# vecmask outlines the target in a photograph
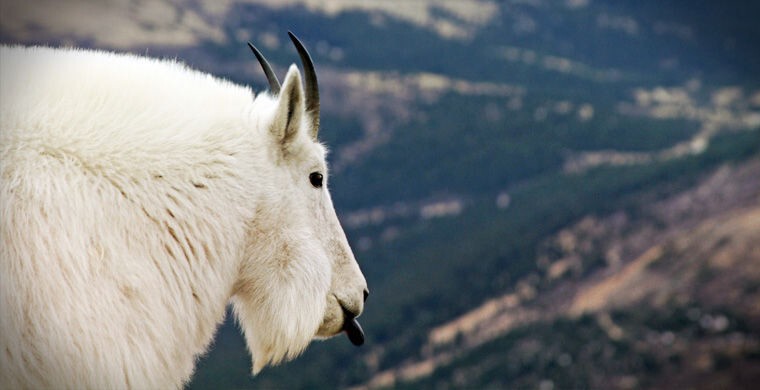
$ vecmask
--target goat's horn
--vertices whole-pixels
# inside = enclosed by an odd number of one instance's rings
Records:
[[[281,86],[276,76],[267,60],[251,42],[248,42],[248,46],[253,52],[259,62],[260,63],[269,83],[270,91],[275,95],[279,94]]]
[[[305,91],[306,109],[310,114],[312,122],[312,138],[316,140],[319,129],[320,119],[320,106],[318,85],[317,78],[313,63],[309,54],[300,41],[290,30],[288,34],[297,50],[304,68],[305,78]]]

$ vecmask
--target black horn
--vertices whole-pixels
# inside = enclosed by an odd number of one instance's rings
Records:
[[[281,86],[276,76],[267,60],[251,42],[248,42],[248,46],[253,52],[259,62],[260,63],[269,83],[270,91],[275,95],[279,94]]]
[[[306,108],[310,115],[312,122],[312,138],[316,140],[319,129],[320,119],[320,104],[317,77],[311,57],[301,42],[290,30],[288,34],[297,50],[304,68],[305,78],[305,88]]]

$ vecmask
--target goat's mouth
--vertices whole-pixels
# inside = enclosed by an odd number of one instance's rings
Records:
[[[362,346],[365,340],[365,336],[363,330],[361,326],[357,320],[355,315],[344,308],[343,309],[344,319],[343,324],[342,331],[344,331],[352,344],[356,346]]]

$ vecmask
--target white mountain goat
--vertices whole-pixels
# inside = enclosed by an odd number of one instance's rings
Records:
[[[305,87],[298,68],[292,64],[281,87],[264,58],[254,49],[270,81],[271,94],[253,95],[252,90],[187,68],[180,63],[98,51],[33,47],[1,47],[0,56],[0,388],[165,388],[182,386],[191,377],[196,359],[206,350],[231,301],[253,359],[253,372],[299,354],[312,340],[346,332],[355,345],[365,338],[355,318],[362,313],[368,290],[334,210],[328,190],[324,147],[318,143],[319,101],[316,76],[311,59],[299,41],[291,34],[304,66]]]

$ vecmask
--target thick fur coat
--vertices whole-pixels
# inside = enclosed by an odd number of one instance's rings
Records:
[[[68,49],[1,47],[0,56],[0,388],[178,388],[191,377],[197,357],[206,350],[231,301],[252,355],[254,372],[300,353],[314,337],[329,337],[341,331],[345,310],[360,315],[366,284],[335,215],[326,186],[315,189],[308,176],[315,171],[327,177],[324,148],[310,136],[299,71],[292,65],[278,97],[263,93],[254,99],[253,91],[173,62],[105,52]]]

